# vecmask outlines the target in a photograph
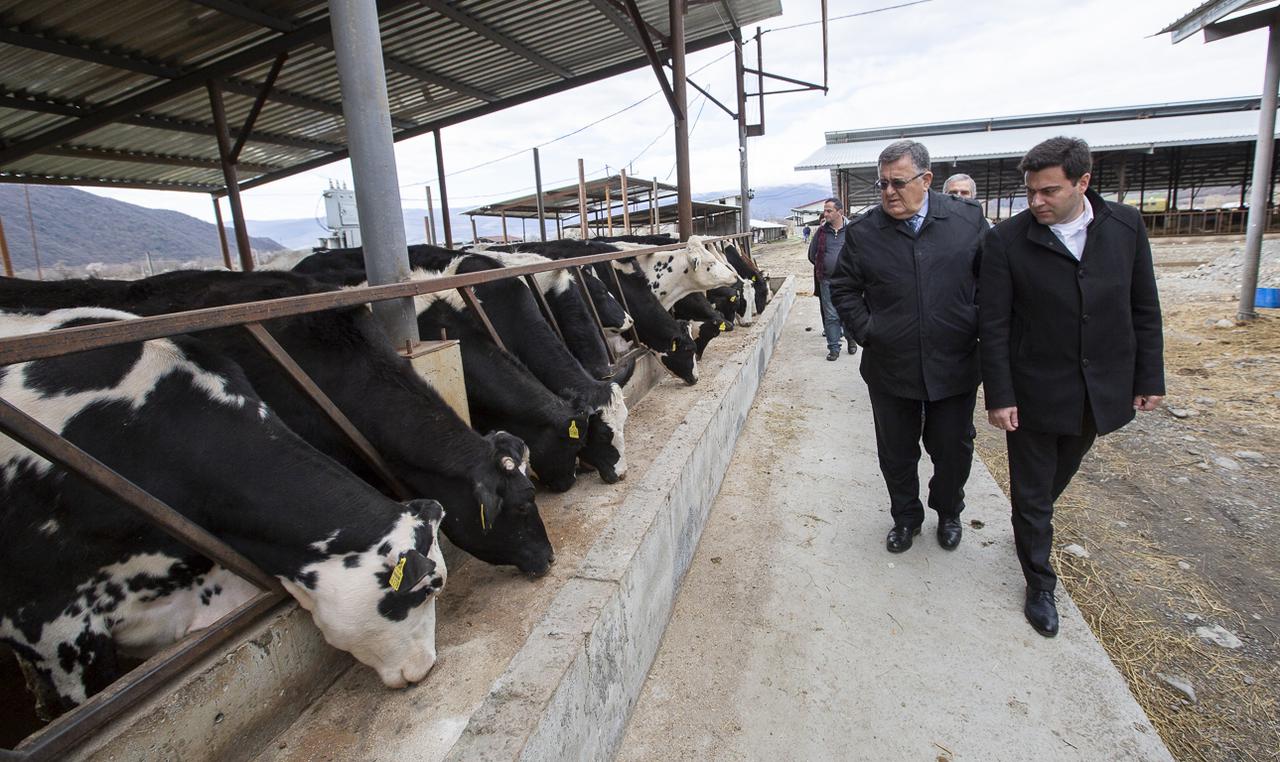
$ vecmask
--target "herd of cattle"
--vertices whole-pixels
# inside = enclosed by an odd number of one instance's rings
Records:
[[[388,463],[402,494],[385,484],[245,329],[230,327],[0,367],[0,396],[203,527],[274,576],[311,615],[328,642],[376,670],[387,686],[398,687],[423,679],[435,662],[435,601],[447,578],[436,530],[462,550],[492,565],[513,565],[529,575],[544,575],[556,557],[538,510],[534,481],[556,492],[571,488],[581,468],[611,483],[626,476],[624,385],[634,366],[614,367],[605,341],[625,350],[633,335],[673,374],[693,385],[706,343],[736,322],[747,324],[771,296],[765,275],[732,246],[692,237],[684,247],[585,267],[581,282],[564,269],[534,276],[542,300],[518,277],[477,285],[474,293],[504,345],[500,347],[455,290],[429,293],[414,299],[421,336],[459,338],[472,428],[391,348],[368,306],[270,320],[265,327]],[[15,653],[46,720],[82,702],[118,678],[123,660],[144,658],[240,606],[257,592],[250,584],[179,543],[122,504],[0,434],[0,640]],[[172,272],[136,281],[0,279],[0,337],[333,290],[366,282],[361,250],[316,251],[288,272]],[[673,243],[666,236],[527,243],[459,252],[430,246],[409,247],[413,278],[423,279]]]

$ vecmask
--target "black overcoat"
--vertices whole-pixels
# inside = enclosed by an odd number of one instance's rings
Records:
[[[882,392],[912,399],[937,400],[976,390],[980,378],[976,294],[982,237],[988,227],[979,204],[929,191],[929,209],[918,233],[913,233],[908,223],[891,218],[878,206],[849,223],[844,246],[830,281],[833,301],[847,330],[864,349],[860,369],[867,384]]]
[[[1065,435],[1080,434],[1086,397],[1101,435],[1118,429],[1134,418],[1133,397],[1165,394],[1161,316],[1149,241],[1138,209],[1105,201],[1091,190],[1085,194],[1094,211],[1081,260],[1077,261],[1053,232],[1026,210],[992,229],[986,237],[980,281],[982,298],[980,315],[984,396],[987,409],[1016,406],[1021,429]]]

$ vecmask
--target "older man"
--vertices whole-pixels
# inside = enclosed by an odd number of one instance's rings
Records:
[[[943,187],[943,193],[960,198],[972,200],[976,200],[977,192],[976,183],[971,176],[963,173],[956,173],[947,178],[944,182]]]
[[[1090,188],[1091,154],[1084,140],[1056,136],[1032,148],[1021,160],[1028,197],[1028,209],[999,225],[986,236],[981,278],[981,326],[983,381],[989,423],[1006,432],[1015,545],[1027,586],[1023,614],[1041,636],[1056,636],[1059,624],[1054,598],[1056,576],[1050,564],[1053,505],[1073,477],[1096,436],[1119,429],[1133,419],[1136,410],[1155,410],[1165,393],[1161,317],[1150,244],[1138,209],[1106,201]]]
[[[970,471],[975,433],[972,420],[980,374],[977,340],[976,282],[981,239],[987,227],[980,207],[975,203],[931,191],[930,155],[923,144],[905,139],[885,147],[878,160],[880,205],[849,223],[830,289],[841,319],[864,350],[860,368],[868,387],[873,412],[879,461],[889,494],[893,526],[885,540],[888,551],[896,554],[910,548],[924,521],[918,477],[921,438],[934,466],[927,503],[938,515],[937,539],[942,547],[952,551],[961,541],[964,487]]]

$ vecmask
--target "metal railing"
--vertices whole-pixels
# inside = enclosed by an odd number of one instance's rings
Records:
[[[685,247],[682,243],[594,255],[409,282],[243,303],[16,336],[0,339],[0,367],[122,344],[242,325],[311,401],[319,407],[399,499],[413,498],[369,442],[261,324],[271,320],[454,289],[459,290],[498,346],[504,346],[473,293],[474,286],[514,277],[525,278],[551,321],[550,307],[532,279],[537,273],[572,268],[603,337],[604,333],[587,290],[581,267]],[[13,751],[0,749],[0,762],[11,760],[37,761],[57,758],[241,632],[286,599],[279,583],[251,561],[174,509],[8,402],[0,398],[0,431],[46,459],[55,462],[143,515],[166,533],[257,586],[261,593],[210,626],[173,643],[88,700],[25,738]],[[619,359],[605,340],[614,367],[644,350],[632,328],[637,349]],[[747,233],[706,239],[714,243],[743,238]],[[741,245],[747,258],[750,241],[744,240]]]
[[[1150,236],[1244,235],[1247,228],[1248,208],[1231,209],[1179,210],[1159,212],[1143,212],[1142,217]],[[1277,218],[1274,212],[1267,217],[1266,232],[1274,231],[1277,226]]]

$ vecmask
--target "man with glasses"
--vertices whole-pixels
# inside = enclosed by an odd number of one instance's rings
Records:
[[[1048,638],[1057,634],[1059,622],[1054,599],[1056,576],[1050,563],[1053,504],[1067,486],[1097,435],[1117,430],[1134,418],[1135,410],[1154,411],[1165,393],[1162,347],[1162,323],[1149,241],[1138,209],[1105,201],[1090,187],[1091,154],[1087,143],[1076,138],[1054,137],[1032,148],[1019,163],[1027,187],[1028,209],[995,227],[985,238],[981,277],[980,324],[984,391],[989,423],[1006,432],[1015,546],[1027,585],[1023,613],[1035,631]]]
[[[844,244],[846,221],[838,198],[829,198],[824,201],[822,216],[823,222],[812,238],[808,251],[808,259],[814,266],[814,294],[819,297],[824,331],[828,349],[827,361],[837,361],[841,353],[842,325],[833,305],[829,289],[829,280]],[[856,351],[856,345],[853,338],[848,336],[848,352],[853,355]]]
[[[918,474],[921,438],[934,466],[927,503],[938,515],[937,540],[944,549],[954,550],[962,538],[963,488],[970,472],[975,431],[972,422],[980,371],[977,342],[976,282],[981,239],[987,228],[981,208],[974,203],[932,191],[929,151],[918,142],[903,139],[884,148],[878,160],[880,204],[850,223],[831,284],[832,298],[847,329],[864,348],[860,369],[868,388],[874,419],[879,464],[888,490],[893,526],[886,539],[887,551],[898,554],[910,548],[924,521]]]

